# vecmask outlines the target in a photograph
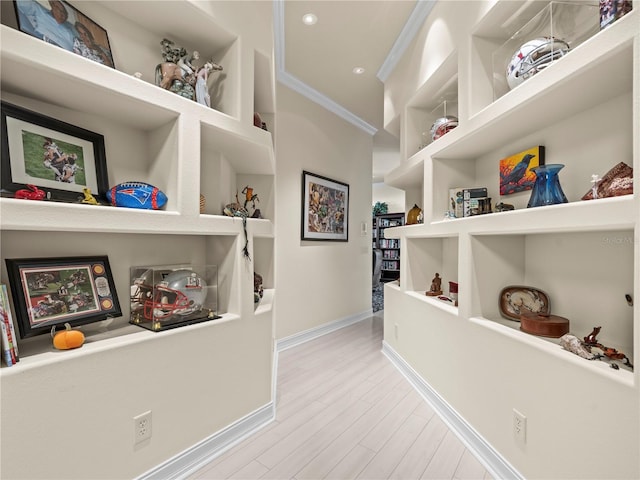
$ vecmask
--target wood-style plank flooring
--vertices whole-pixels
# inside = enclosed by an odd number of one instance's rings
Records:
[[[277,379],[276,420],[250,437],[224,453],[193,474],[189,479],[298,479],[439,479],[478,480],[491,478],[486,470],[381,352],[382,340],[382,311],[368,319],[279,353]]]

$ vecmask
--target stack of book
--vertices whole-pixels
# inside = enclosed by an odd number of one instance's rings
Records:
[[[491,200],[488,196],[486,187],[476,187],[468,188],[458,187],[449,190],[449,206],[450,216],[457,218],[461,218],[485,214],[492,213]]]
[[[1,344],[3,357],[7,366],[11,366],[15,364],[19,361],[18,349],[15,331],[12,319],[10,306],[8,299],[8,291],[6,285],[0,285],[0,314]]]

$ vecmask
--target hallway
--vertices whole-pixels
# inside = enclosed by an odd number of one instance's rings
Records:
[[[484,468],[449,429],[381,352],[383,320],[382,310],[370,318],[279,353],[278,366],[276,420],[249,438],[232,448],[192,475],[190,479],[350,479],[439,479],[478,480],[491,478]]]

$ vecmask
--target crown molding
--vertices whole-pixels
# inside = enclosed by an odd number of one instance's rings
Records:
[[[277,80],[284,85],[323,107],[369,134],[373,136],[378,130],[377,128],[362,119],[340,105],[325,95],[314,89],[296,77],[286,71],[285,64],[284,0],[274,0],[273,5],[274,29],[275,57],[275,63]]]
[[[296,77],[285,71],[278,71],[277,78],[279,82],[335,114],[364,131],[370,135],[374,135],[378,129],[360,118],[328,97],[314,89]]]
[[[325,95],[311,87],[285,70],[285,22],[284,5],[286,0],[273,0],[274,39],[275,47],[275,64],[277,80],[288,87],[368,133],[374,136],[378,129],[343,107]],[[412,12],[388,55],[377,73],[377,78],[384,82],[395,67],[397,63],[424,23],[427,17],[433,8],[437,0],[418,0]]]
[[[418,0],[412,12],[389,53],[376,75],[378,79],[384,83],[422,26],[435,5],[437,0]]]

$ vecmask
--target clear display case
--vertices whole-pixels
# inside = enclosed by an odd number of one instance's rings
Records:
[[[164,266],[136,266],[130,268],[131,308],[130,323],[134,324],[153,331],[160,331],[221,318],[218,314],[218,292],[217,277],[218,269],[216,265],[168,265]]]
[[[421,141],[419,150],[425,147],[451,130],[458,126],[458,104],[456,100],[444,100],[429,112],[425,117],[423,121],[423,126],[421,134]]]
[[[498,48],[494,51],[492,61],[493,67],[494,101],[561,58],[600,30],[599,21],[599,6],[597,2],[593,4],[556,2],[550,2],[547,6],[530,20],[522,19],[523,26]]]

